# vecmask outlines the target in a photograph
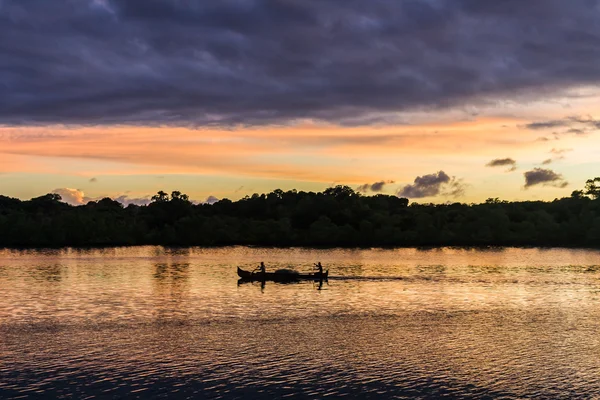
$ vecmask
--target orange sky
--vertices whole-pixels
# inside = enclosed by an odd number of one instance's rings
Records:
[[[442,171],[460,181],[464,187],[464,194],[456,198],[441,195],[429,198],[412,199],[421,202],[438,202],[453,201],[478,202],[492,196],[510,199],[550,199],[569,195],[572,190],[583,187],[585,180],[600,174],[600,143],[596,131],[581,135],[554,134],[556,129],[532,130],[525,127],[528,123],[580,115],[591,116],[597,96],[589,98],[571,100],[569,108],[561,101],[481,109],[476,116],[457,110],[434,113],[415,113],[402,117],[413,123],[393,126],[337,126],[300,121],[288,126],[238,127],[232,129],[126,126],[58,126],[0,127],[0,187],[3,194],[24,198],[34,197],[61,188],[77,189],[88,198],[107,196],[147,197],[159,190],[182,190],[199,202],[210,195],[235,199],[254,192],[265,192],[278,188],[320,191],[333,184],[347,184],[355,188],[362,184],[380,181],[395,181],[384,186],[383,193],[392,194],[418,177]],[[525,190],[523,172],[538,167],[550,168],[570,183],[564,188],[540,185]],[[508,168],[484,166],[492,159],[509,157],[517,162],[517,169],[508,173]],[[542,165],[549,158],[552,163]]]
[[[549,199],[569,195],[571,190],[583,187],[584,180],[600,172],[598,161],[600,144],[595,134],[555,138],[551,132],[534,131],[523,128],[529,119],[517,117],[480,116],[476,118],[432,121],[411,125],[361,127],[345,127],[304,123],[286,127],[239,128],[224,130],[169,127],[67,127],[63,126],[0,128],[0,183],[4,194],[26,198],[64,187],[80,190],[90,197],[117,196],[128,193],[132,196],[149,196],[157,190],[183,190],[199,201],[212,194],[218,197],[239,198],[254,191],[263,192],[279,188],[288,189],[321,190],[332,184],[347,184],[353,187],[382,180],[396,182],[385,187],[384,192],[392,194],[403,185],[412,183],[415,177],[442,170],[464,182],[466,189],[462,198],[436,197],[417,201],[482,201],[489,196],[516,199],[538,198]],[[556,157],[551,166],[571,183],[567,188],[543,187],[523,189],[523,171],[537,166],[550,157]],[[484,167],[492,158],[514,157],[520,169],[506,173],[507,168]],[[551,149],[565,149],[562,160],[551,154]],[[17,184],[24,179],[30,184],[25,188]],[[148,184],[150,177],[161,182]]]

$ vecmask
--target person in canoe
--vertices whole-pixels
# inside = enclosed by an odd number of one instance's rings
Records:
[[[266,272],[266,268],[263,261],[259,264],[261,265],[254,269],[256,270],[253,271],[257,271],[258,269],[258,272],[264,274]]]
[[[319,262],[315,264],[315,268],[318,270],[318,274],[322,276],[323,272],[323,268],[321,264],[321,262]]]

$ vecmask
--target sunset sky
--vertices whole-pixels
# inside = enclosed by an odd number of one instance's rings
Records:
[[[480,202],[491,196],[509,200],[548,200],[566,196],[600,173],[600,1],[592,0],[343,0],[27,0],[0,0],[0,194],[27,199],[55,191],[73,205],[108,196],[126,203],[142,203],[159,190],[180,190],[199,202],[211,197],[237,199],[249,194],[267,192],[277,188],[320,191],[332,185],[345,184],[366,194],[396,194],[418,202]]]

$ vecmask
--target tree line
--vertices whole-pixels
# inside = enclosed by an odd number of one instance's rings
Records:
[[[234,245],[291,246],[538,246],[575,246],[600,247],[600,178],[587,180],[585,189],[572,192],[572,196],[548,202],[540,201],[509,202],[494,198],[479,204],[409,204],[409,199],[388,195],[363,196],[347,186],[336,186],[320,192],[289,191],[275,190],[267,194],[255,194],[236,201],[224,199],[212,204],[193,204],[185,194],[159,192],[148,206],[129,205],[125,207],[117,201],[107,198],[78,206],[67,205],[58,194],[49,194],[26,201],[0,195],[0,247],[117,246],[123,245],[210,246]]]

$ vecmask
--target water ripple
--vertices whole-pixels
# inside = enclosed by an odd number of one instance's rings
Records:
[[[327,397],[378,398],[594,398],[600,391],[600,338],[597,334],[600,327],[598,252],[578,250],[510,249],[485,252],[463,249],[348,250],[184,249],[175,250],[152,248],[28,252],[0,251],[0,398],[74,397],[79,398],[252,398],[263,397],[322,398]],[[249,266],[264,258],[272,268],[293,264],[308,271],[313,260],[323,260],[337,278],[322,287],[309,282],[290,285],[236,285],[235,265]]]

